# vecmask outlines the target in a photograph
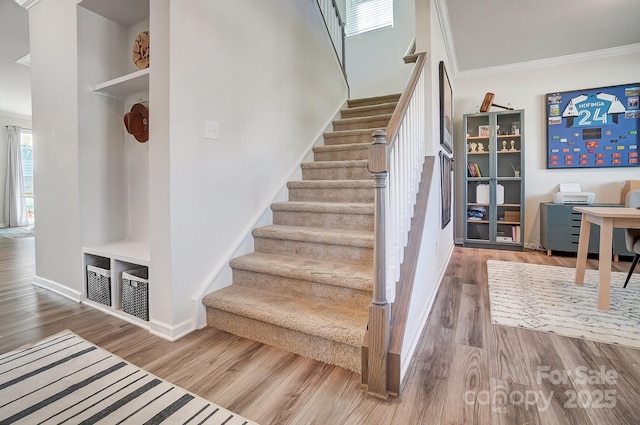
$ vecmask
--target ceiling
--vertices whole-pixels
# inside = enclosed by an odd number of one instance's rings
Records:
[[[536,63],[549,64],[559,60],[566,61],[580,60],[593,56],[635,51],[640,51],[640,0],[434,0],[445,31],[445,42],[450,55],[454,75],[461,76],[468,74],[496,71],[496,67],[503,68],[529,66]],[[28,12],[12,0],[0,0],[0,115],[31,116],[29,68],[14,62],[29,52]],[[105,2],[94,0],[84,0],[85,7],[92,9],[101,7]]]

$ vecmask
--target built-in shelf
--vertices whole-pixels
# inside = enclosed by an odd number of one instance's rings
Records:
[[[501,150],[497,151],[497,154],[504,154],[515,153],[519,153],[522,151],[518,150],[510,150],[504,151]]]
[[[123,98],[128,95],[135,93],[149,90],[149,72],[150,68],[146,68],[102,83],[96,84],[93,89],[94,92],[100,94],[118,98]]]
[[[82,249],[84,253],[110,258],[120,261],[146,266],[150,266],[150,252],[148,242],[142,241],[124,240],[96,246],[86,247]]]

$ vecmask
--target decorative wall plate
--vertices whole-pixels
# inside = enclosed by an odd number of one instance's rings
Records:
[[[136,66],[140,69],[146,69],[149,65],[149,31],[144,31],[139,33],[133,45],[133,60]]]

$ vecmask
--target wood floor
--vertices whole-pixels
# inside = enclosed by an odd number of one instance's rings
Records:
[[[575,258],[552,256],[539,252],[516,253],[512,252],[456,248],[423,335],[401,399],[382,402],[368,398],[360,390],[359,375],[209,328],[192,333],[172,344],[135,326],[32,285],[34,270],[33,238],[0,240],[0,354],[68,328],[92,342],[161,377],[261,424],[394,424],[467,424],[550,425],[554,424],[599,425],[640,424],[640,351],[626,348],[490,324],[486,259],[494,259],[575,267]],[[610,377],[617,373],[615,384],[589,371],[602,371]],[[629,262],[613,264],[614,270],[627,271]],[[589,260],[589,268],[597,267],[596,260]]]

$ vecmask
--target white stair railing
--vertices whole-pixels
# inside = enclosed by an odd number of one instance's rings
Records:
[[[388,394],[387,375],[387,358],[390,330],[390,303],[395,300],[396,285],[400,277],[400,269],[408,237],[425,157],[425,77],[423,72],[426,53],[415,54],[415,66],[411,77],[405,90],[401,96],[386,131],[380,130],[373,133],[374,140],[369,151],[369,170],[373,174],[375,191],[374,258],[374,279],[372,303],[369,309],[368,344],[368,354],[366,371],[363,375],[363,383],[367,385],[368,393],[376,397],[387,398]]]

